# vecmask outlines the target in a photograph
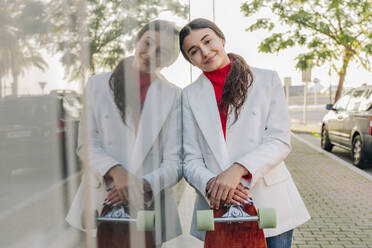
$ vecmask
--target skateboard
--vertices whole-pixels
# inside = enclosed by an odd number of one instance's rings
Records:
[[[124,206],[119,206],[113,207],[105,205],[100,216],[96,218],[97,226],[97,248],[128,248],[132,247],[151,248],[155,248],[155,244],[152,231],[155,229],[155,212],[152,210],[146,210],[138,211],[136,218],[132,218],[128,213],[128,208]]]
[[[266,241],[263,230],[263,228],[276,228],[276,217],[275,210],[271,208],[262,208],[257,211],[253,203],[240,206],[231,205],[215,210],[203,210],[197,211],[197,229],[203,231],[207,231],[204,244],[204,248],[227,248],[241,248],[245,247],[254,248],[267,248]]]

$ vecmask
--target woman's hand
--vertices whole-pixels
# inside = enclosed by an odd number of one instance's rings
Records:
[[[232,204],[237,205],[244,204],[248,204],[251,200],[250,196],[248,195],[248,191],[242,184],[238,184],[238,185],[234,193],[232,200],[229,202],[225,202],[225,204]]]
[[[248,172],[242,165],[235,163],[234,164],[217,176],[214,180],[212,179],[208,182],[207,187],[207,192],[209,196],[210,201],[210,205],[212,208],[219,209],[221,201],[228,203],[232,202],[236,190],[240,182],[241,177],[247,174]],[[241,201],[243,194],[237,193],[234,200],[237,199]],[[208,187],[209,182],[210,186]]]
[[[121,165],[117,165],[117,166],[112,167],[107,173],[106,177],[113,181],[114,186],[110,190],[107,197],[105,202],[110,205],[114,205],[127,204],[129,199],[128,198],[128,187],[129,189],[128,174],[129,174]]]
[[[137,178],[137,176],[132,174],[123,168],[123,167],[119,165],[110,169],[110,170],[107,174],[108,177],[113,180],[114,186],[109,192],[106,201],[107,204],[116,206],[124,204],[125,205],[130,204],[132,209],[140,209],[143,205],[144,200],[146,205],[147,206],[151,205],[152,199],[152,193],[151,186],[146,180]]]

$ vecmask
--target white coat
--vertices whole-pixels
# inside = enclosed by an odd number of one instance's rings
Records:
[[[235,162],[242,164],[252,175],[249,192],[257,208],[275,208],[277,216],[277,227],[273,229],[264,229],[265,236],[269,237],[277,235],[294,228],[310,219],[309,214],[299,194],[292,178],[283,161],[291,151],[290,140],[290,124],[288,110],[285,100],[284,93],[278,74],[274,71],[252,68],[254,79],[252,86],[248,89],[246,101],[242,107],[238,120],[233,124],[235,114],[229,113],[227,117],[225,141],[213,87],[209,79],[203,74],[193,83],[184,89],[182,94],[183,116],[183,137],[184,159],[183,170],[185,179],[197,190],[197,195],[191,229],[191,234],[204,241],[205,232],[201,232],[196,229],[196,211],[202,209],[210,209],[205,197],[206,185],[209,180],[225,170]],[[246,180],[242,179],[242,183],[246,184]]]
[[[91,207],[100,213],[103,207],[102,203],[107,195],[103,181],[103,177],[113,165],[120,164],[132,173],[144,178],[150,183],[153,192],[156,217],[155,230],[156,228],[155,241],[157,245],[182,233],[177,207],[175,203],[171,186],[175,185],[182,177],[182,155],[181,90],[163,78],[154,80],[151,84],[147,94],[138,126],[137,136],[135,132],[135,122],[131,117],[131,106],[126,106],[127,124],[123,123],[118,109],[115,104],[113,94],[108,83],[111,73],[107,73],[91,77],[86,86],[88,138],[88,161],[92,172],[91,181]],[[82,223],[82,216],[84,212],[84,188],[81,184],[66,218],[71,225],[79,229],[84,230]],[[80,158],[83,144],[81,136],[82,130],[80,125],[78,151]]]

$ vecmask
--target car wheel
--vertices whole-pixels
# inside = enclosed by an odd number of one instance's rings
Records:
[[[333,146],[331,143],[329,138],[327,129],[326,129],[324,125],[322,128],[321,137],[321,148],[325,150],[330,152],[332,150]]]
[[[358,134],[353,140],[352,145],[352,160],[354,165],[360,168],[364,168],[365,167],[364,158],[363,146],[361,138]]]

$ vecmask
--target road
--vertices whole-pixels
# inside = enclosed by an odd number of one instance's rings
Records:
[[[332,154],[336,155],[337,156],[343,160],[351,164],[352,164],[351,156],[351,152],[343,149],[342,148],[334,147],[332,150]],[[315,145],[320,147],[320,137],[315,136],[311,134],[305,133],[296,133],[297,135]],[[369,162],[368,164],[369,166],[365,169],[362,170],[366,172],[371,175],[372,175],[372,162]]]

